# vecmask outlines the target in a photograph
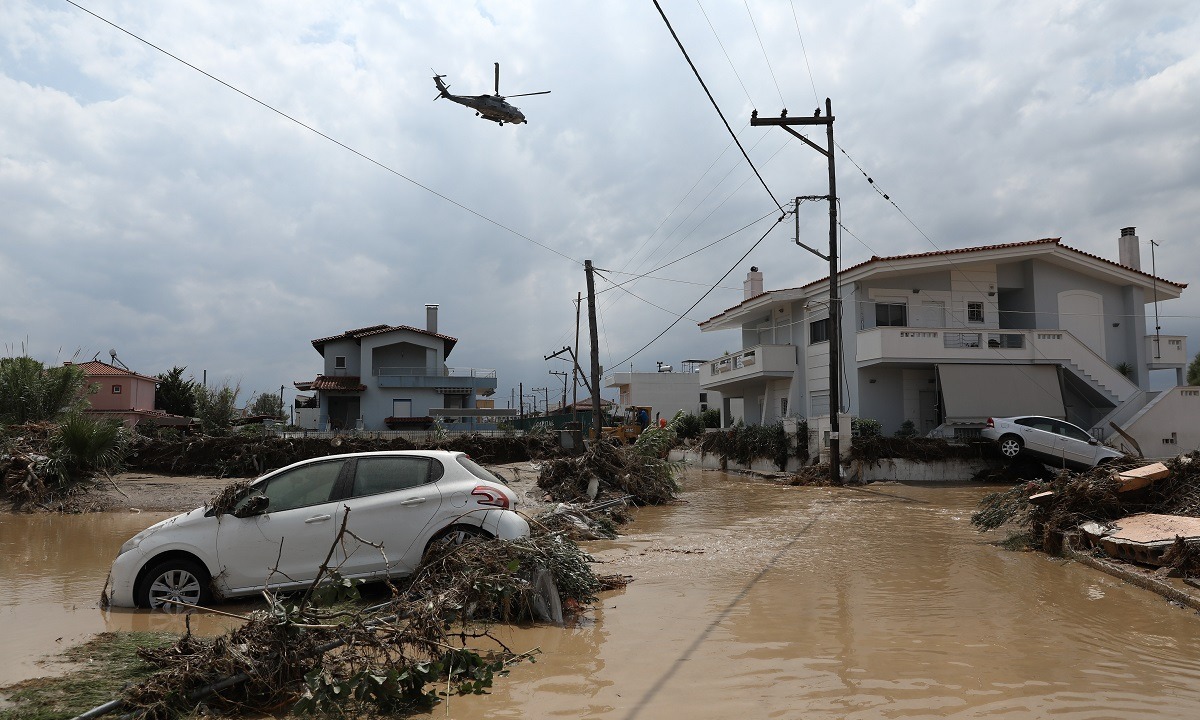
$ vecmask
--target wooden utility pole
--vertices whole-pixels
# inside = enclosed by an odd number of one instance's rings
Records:
[[[578,421],[578,395],[577,391],[579,379],[578,374],[579,367],[577,361],[573,370],[572,385],[573,420]],[[576,326],[575,341],[573,353],[574,358],[578,353],[579,341],[580,314],[582,302],[582,297],[581,293],[577,293],[576,310]]]
[[[809,196],[802,199],[826,199],[829,203],[829,247],[827,256],[797,242],[811,252],[828,261],[829,267],[829,411],[831,424],[830,433],[830,480],[833,485],[841,485],[840,468],[840,436],[839,432],[840,394],[841,307],[839,302],[837,240],[837,204],[833,126],[834,118],[831,107],[831,100],[826,98],[824,118],[818,108],[813,117],[788,117],[785,109],[778,118],[759,118],[756,110],[752,112],[751,125],[777,125],[827,158],[829,192],[828,196]],[[823,148],[791,128],[795,125],[827,126],[827,147]]]
[[[600,372],[595,296],[592,260],[585,260],[585,270],[587,294],[589,327],[591,346],[591,394],[593,413],[593,438],[598,443],[602,436],[602,419],[601,415],[599,378]]]

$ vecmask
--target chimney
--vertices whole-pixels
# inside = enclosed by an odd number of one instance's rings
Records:
[[[1140,259],[1140,242],[1135,227],[1121,228],[1119,242],[1119,263],[1135,270],[1141,270]]]
[[[763,284],[763,275],[757,266],[752,266],[744,283],[744,300],[748,300],[764,293]]]
[[[437,319],[439,306],[436,304],[426,304],[426,330],[431,333],[438,333]]]

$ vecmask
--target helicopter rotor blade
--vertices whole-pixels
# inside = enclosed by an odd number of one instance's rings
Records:
[[[499,89],[498,91],[499,83],[499,78],[500,74],[499,67],[499,63],[495,61],[494,66],[494,76],[495,74],[494,90],[495,94],[499,95]]]
[[[548,94],[552,91],[541,91],[539,92],[525,93],[521,94],[517,94],[506,96],[510,98],[515,97],[519,97],[537,95]]]

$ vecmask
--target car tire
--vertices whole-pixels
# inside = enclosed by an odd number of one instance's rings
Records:
[[[461,545],[479,539],[493,539],[492,535],[480,527],[469,525],[453,525],[436,534],[426,546],[425,555],[435,550],[442,550]]]
[[[1005,435],[999,439],[998,444],[1000,452],[1005,458],[1010,460],[1014,459],[1020,454],[1023,449],[1023,442],[1020,437],[1013,435]]]
[[[171,558],[155,564],[146,571],[135,592],[135,602],[138,607],[169,611],[177,611],[180,607],[173,603],[163,602],[169,600],[192,605],[206,605],[212,602],[211,579],[207,570],[195,561],[184,558]]]

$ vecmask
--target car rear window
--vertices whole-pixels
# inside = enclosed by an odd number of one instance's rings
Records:
[[[456,458],[459,463],[473,475],[479,479],[500,484],[507,485],[505,481],[478,464],[465,455],[460,455]]]
[[[425,484],[431,481],[431,462],[429,458],[414,456],[399,456],[397,457],[365,457],[357,459],[352,495],[358,497],[405,489]]]

